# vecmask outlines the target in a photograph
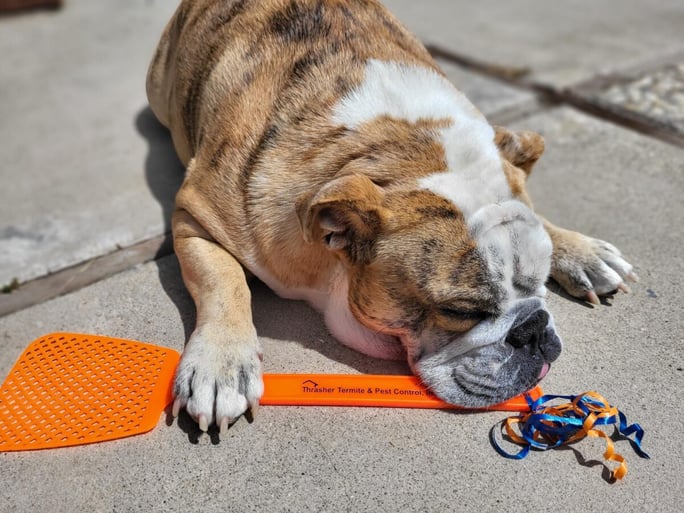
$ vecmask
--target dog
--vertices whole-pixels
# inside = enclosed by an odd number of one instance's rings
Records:
[[[406,359],[413,372],[439,397],[450,403],[481,409],[526,391],[542,379],[560,353],[562,344],[544,301],[549,274],[571,295],[598,304],[600,295],[629,290],[625,282],[636,278],[631,266],[612,244],[557,227],[535,213],[526,190],[526,180],[544,148],[543,138],[534,132],[516,132],[493,126],[448,80],[422,44],[376,0],[183,0],[166,27],[149,68],[146,87],[151,110],[170,131],[176,151],[187,169],[172,219],[174,247],[187,288],[197,307],[197,324],[185,347],[175,378],[173,416],[184,408],[204,432],[215,422],[221,432],[250,408],[255,411],[263,391],[262,353],[252,319],[248,276],[254,275],[282,297],[306,300],[321,312],[332,335],[347,346],[375,358]]]

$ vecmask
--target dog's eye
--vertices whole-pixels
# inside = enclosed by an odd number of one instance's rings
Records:
[[[484,311],[472,310],[449,308],[440,308],[440,313],[447,317],[457,320],[466,321],[478,321],[483,320],[489,316],[489,313]]]

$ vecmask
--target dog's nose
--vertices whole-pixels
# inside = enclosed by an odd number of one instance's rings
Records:
[[[549,318],[548,313],[541,309],[539,309],[529,316],[523,322],[518,325],[513,327],[509,332],[506,339],[507,343],[516,348],[521,348],[527,345],[531,345],[535,348],[539,348],[542,344]]]

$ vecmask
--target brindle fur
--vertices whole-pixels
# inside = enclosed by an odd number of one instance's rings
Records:
[[[418,178],[446,169],[445,153],[434,134],[452,119],[420,119],[416,123],[382,116],[352,131],[331,122],[333,105],[362,82],[369,58],[420,66],[442,73],[423,46],[378,2],[369,0],[184,0],[164,31],[148,73],[147,88],[151,108],[161,122],[169,128],[178,154],[188,171],[177,197],[173,225],[174,243],[185,281],[198,309],[197,326],[187,346],[177,375],[175,412],[184,405],[204,430],[214,418],[223,427],[250,406],[255,406],[261,394],[259,345],[251,318],[249,292],[243,268],[261,269],[286,290],[326,291],[342,265],[349,282],[349,309],[372,329],[390,332],[410,329],[460,333],[470,329],[483,313],[496,316],[500,294],[480,257],[461,212],[452,203],[427,190],[416,190]],[[504,158],[503,167],[513,195],[531,206],[524,182],[543,149],[541,136],[497,128],[495,140]],[[584,236],[546,224],[554,245],[553,275],[573,294],[585,297],[592,289],[575,271],[575,262],[596,259],[595,250]],[[445,315],[444,306],[477,313],[461,318]],[[420,357],[425,348],[405,347],[409,361]],[[200,388],[212,396],[209,405]]]

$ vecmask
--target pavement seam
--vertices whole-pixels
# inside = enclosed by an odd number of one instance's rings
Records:
[[[671,131],[666,125],[638,113],[616,108],[607,103],[589,98],[585,93],[591,88],[616,83],[624,78],[626,74],[646,73],[668,63],[684,60],[684,55],[680,54],[669,55],[655,62],[646,62],[621,71],[605,75],[600,75],[579,83],[559,88],[529,79],[532,69],[524,67],[512,67],[484,62],[429,43],[426,47],[433,57],[451,62],[464,68],[518,89],[535,93],[542,107],[566,105],[594,117],[679,147],[684,147],[684,137]]]
[[[17,288],[10,293],[0,294],[0,316],[8,315],[43,302],[78,290],[99,281],[147,262],[158,259],[173,253],[171,233],[156,236],[128,247],[121,248],[110,253],[86,260],[80,263],[41,277],[19,284]]]

